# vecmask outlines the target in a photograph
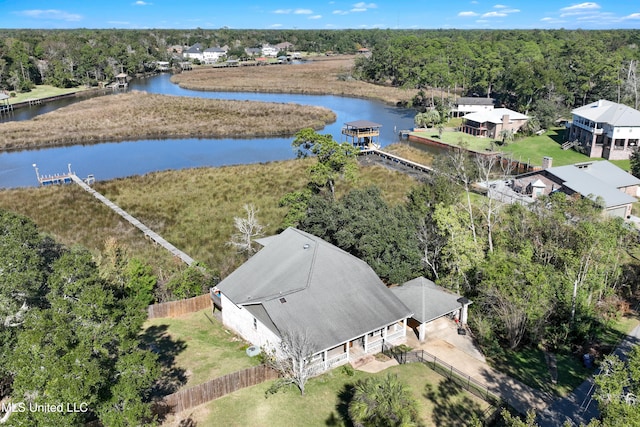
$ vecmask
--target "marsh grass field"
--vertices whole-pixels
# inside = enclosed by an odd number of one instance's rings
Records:
[[[286,210],[277,203],[286,193],[303,188],[308,181],[307,168],[316,159],[298,159],[286,161],[215,168],[201,168],[159,172],[96,183],[94,188],[196,260],[218,270],[224,277],[244,260],[227,243],[234,232],[233,217],[244,215],[243,204],[253,204],[258,210],[257,216],[267,235],[276,233],[280,229]],[[57,187],[8,189],[0,191],[0,207],[21,213],[33,219],[42,231],[51,234],[67,245],[80,244],[98,255],[103,249],[109,236],[126,246],[132,255],[140,257],[152,265],[161,279],[183,266],[164,250],[145,239],[141,233],[76,185]],[[418,185],[417,181],[401,173],[392,171],[380,166],[361,167],[358,181],[353,184],[339,183],[337,190],[340,195],[355,187],[361,188],[371,185],[380,187],[386,200],[392,203],[401,203],[412,186]]]
[[[377,85],[353,79],[351,75],[355,59],[354,55],[340,55],[342,56],[315,57],[303,64],[231,67],[224,68],[202,67],[186,72],[174,75],[171,81],[186,89],[214,91],[261,92],[274,93],[297,93],[302,94],[351,96],[378,100],[395,105],[410,102],[417,93],[418,89],[406,89]]]
[[[320,129],[336,120],[336,114],[324,107],[306,106],[289,103],[275,103],[206,99],[194,97],[179,97],[137,92],[129,92],[110,96],[103,96],[81,101],[29,120],[0,123],[0,149],[6,150],[142,139],[159,139],[188,137],[197,138],[260,137],[292,135],[304,128]]]

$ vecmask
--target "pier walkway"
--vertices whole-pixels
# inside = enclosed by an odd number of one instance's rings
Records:
[[[433,173],[434,169],[428,166],[417,163],[412,161],[375,148],[358,151],[359,156],[367,160],[375,161],[388,167],[413,176],[418,179],[424,179],[424,176]]]
[[[185,263],[190,266],[195,262],[190,256],[178,249],[155,232],[142,223],[137,219],[125,211],[88,185],[74,174],[69,175],[72,180],[86,191],[91,194],[97,199],[107,206],[126,220],[131,224],[143,232],[145,236],[149,238],[166,249]]]

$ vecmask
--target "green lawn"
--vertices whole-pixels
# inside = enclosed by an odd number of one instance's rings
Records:
[[[272,382],[266,383],[238,391],[189,411],[193,420],[199,425],[252,426],[284,427],[295,426],[350,426],[345,420],[353,384],[359,379],[374,375],[397,374],[400,380],[408,385],[414,396],[418,400],[421,419],[424,426],[454,426],[465,425],[471,418],[473,414],[480,415],[488,407],[487,403],[459,389],[453,384],[434,372],[425,365],[418,363],[413,363],[389,368],[377,374],[369,374],[356,370],[353,376],[348,376],[343,368],[337,368],[308,382],[305,396],[301,396],[297,389],[291,388],[266,397],[265,392]]]
[[[10,97],[8,101],[12,104],[18,103],[33,99],[37,99],[60,95],[86,90],[86,87],[83,86],[74,88],[58,88],[53,86],[47,85],[37,85],[34,89],[29,92],[21,93],[16,93],[16,97]]]
[[[203,383],[211,379],[255,365],[259,364],[258,358],[249,358],[245,352],[248,344],[223,327],[222,323],[213,317],[210,308],[172,319],[168,318],[148,320],[145,324],[142,336],[144,341],[157,351],[165,369],[166,380],[182,389]]]
[[[507,153],[514,159],[535,165],[541,165],[543,157],[548,156],[553,158],[553,166],[559,166],[582,162],[590,160],[590,158],[571,149],[562,151],[561,145],[564,141],[563,136],[564,128],[549,129],[544,134],[523,138],[504,146],[500,142],[493,139],[476,137],[457,131],[444,131],[440,139],[437,129],[431,129],[425,132],[413,132],[412,135],[429,137],[452,145],[461,146],[471,150],[481,152],[495,151]],[[626,169],[624,165],[629,163],[621,162],[613,162]]]

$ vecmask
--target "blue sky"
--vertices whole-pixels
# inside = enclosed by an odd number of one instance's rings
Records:
[[[127,29],[160,28],[183,29],[191,28],[286,29],[408,28],[505,29],[557,28],[574,29],[603,29],[640,28],[640,0],[609,0],[594,2],[577,2],[562,0],[505,0],[500,2],[477,0],[422,0],[407,1],[403,0],[370,2],[315,0],[299,1],[273,0],[267,1],[199,0],[0,0],[0,28],[123,28]]]

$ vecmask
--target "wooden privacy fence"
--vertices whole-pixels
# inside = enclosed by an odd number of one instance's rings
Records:
[[[148,319],[174,317],[180,316],[185,314],[202,310],[211,306],[211,301],[210,294],[208,293],[203,295],[187,299],[156,304],[148,306]]]
[[[165,397],[161,404],[163,405],[166,412],[177,413],[194,407],[221,397],[238,390],[259,384],[266,381],[278,378],[278,372],[265,365],[259,365],[229,374],[209,381],[203,384],[192,387],[188,389],[179,391]]]

